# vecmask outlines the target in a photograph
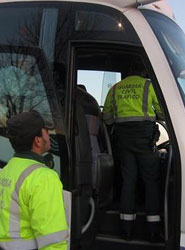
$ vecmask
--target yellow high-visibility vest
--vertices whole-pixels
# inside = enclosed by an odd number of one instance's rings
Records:
[[[114,122],[118,123],[120,122],[137,121],[141,121],[148,120],[155,121],[156,117],[156,112],[160,114],[161,110],[154,90],[151,81],[145,78],[138,76],[129,76],[124,79],[113,86],[109,91],[105,101],[103,112],[103,117],[104,121],[108,124],[112,124]]]
[[[22,250],[34,249],[51,250],[57,249],[64,250],[68,249],[66,241],[68,237],[66,218],[62,193],[62,185],[56,172],[48,168],[43,164],[35,160],[23,158],[13,157],[4,168],[0,171],[0,245],[3,249]]]

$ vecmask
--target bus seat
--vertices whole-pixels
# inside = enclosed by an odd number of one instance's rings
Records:
[[[105,150],[105,145],[102,146],[99,139],[100,139],[99,135],[102,124],[101,118],[96,116],[90,115],[86,115],[87,120],[89,129],[91,145],[92,149],[92,155],[93,159],[92,166],[92,179],[93,187],[98,197],[98,202],[100,207],[104,207],[111,203],[113,196],[113,168],[114,164],[113,162],[113,158],[111,154]],[[103,136],[105,136],[105,133],[103,133]]]
[[[100,120],[99,117],[91,115],[86,115],[86,117],[88,125],[90,135],[90,139],[92,152],[92,160],[93,158],[92,165],[92,179],[93,187],[96,191],[97,187],[97,182],[96,184],[97,178],[97,173],[98,159],[98,155],[101,155],[100,146],[98,142],[98,136],[100,124]]]
[[[93,188],[98,198],[99,207],[103,207],[111,203],[113,196],[113,160],[112,155],[108,152],[106,143],[104,143],[108,140],[104,138],[106,134],[104,130],[105,126],[103,126],[103,122],[101,119],[101,112],[98,104],[94,97],[92,96],[83,89],[77,87],[77,103],[81,104],[85,114],[87,123],[88,124],[92,154],[92,178]]]

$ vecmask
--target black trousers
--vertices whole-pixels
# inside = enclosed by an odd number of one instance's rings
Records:
[[[124,214],[134,214],[136,211],[135,203],[136,199],[135,195],[136,193],[136,185],[139,171],[145,186],[145,209],[147,215],[159,215],[160,206],[159,201],[159,160],[158,153],[154,152],[150,144],[153,131],[154,127],[154,123],[150,122],[128,122],[130,123],[120,124],[115,126],[115,134],[114,143],[116,143],[116,148],[118,151],[118,155],[120,159],[120,163],[122,178],[121,203],[121,212]]]

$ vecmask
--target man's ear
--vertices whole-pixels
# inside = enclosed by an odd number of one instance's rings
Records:
[[[38,148],[39,146],[40,148],[41,142],[41,137],[37,136],[36,135],[33,141],[34,146]]]

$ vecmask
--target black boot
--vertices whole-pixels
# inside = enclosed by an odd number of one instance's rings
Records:
[[[133,238],[133,232],[135,219],[134,221],[129,221],[121,220],[121,235],[123,239],[127,241],[131,241]]]
[[[164,242],[164,239],[161,233],[159,232],[150,232],[149,236],[149,240],[151,243],[155,243]]]
[[[164,242],[164,238],[161,232],[161,222],[147,222],[148,226],[149,235],[149,239],[148,240],[153,243],[162,242]]]

